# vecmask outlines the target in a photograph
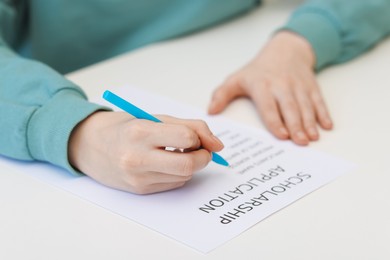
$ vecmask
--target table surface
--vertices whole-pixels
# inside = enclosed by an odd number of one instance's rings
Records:
[[[75,196],[27,176],[10,168],[0,169],[0,259],[211,259],[389,259],[390,255],[390,187],[389,157],[390,137],[390,123],[388,113],[390,109],[390,39],[378,45],[375,49],[348,63],[330,68],[320,73],[318,79],[335,123],[335,130],[321,133],[321,139],[317,142],[310,144],[311,148],[326,152],[356,163],[358,168],[274,214],[224,245],[205,255],[134,222],[94,205]],[[69,74],[68,78],[82,86],[90,97],[97,96],[106,88],[131,84],[179,100],[201,109],[206,109],[213,89],[230,73],[244,64],[263,46],[275,28],[282,24],[299,1],[267,1],[264,6],[240,18],[197,34],[149,46]],[[259,128],[264,128],[251,103],[244,99],[235,101],[223,114],[227,117],[243,124]]]

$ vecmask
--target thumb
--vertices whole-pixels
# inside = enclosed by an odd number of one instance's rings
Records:
[[[209,105],[208,112],[210,114],[217,114],[221,112],[236,98],[244,95],[244,92],[241,87],[237,80],[227,80],[220,86],[214,91],[212,98]]]

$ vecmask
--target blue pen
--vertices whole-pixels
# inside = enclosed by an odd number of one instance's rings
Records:
[[[113,93],[107,90],[103,93],[103,98],[109,102],[127,112],[135,117],[135,118],[148,120],[156,122],[162,122],[162,121],[153,116],[125,100]],[[217,163],[224,166],[229,166],[229,163],[219,155],[217,153],[213,152],[212,153],[212,160]]]

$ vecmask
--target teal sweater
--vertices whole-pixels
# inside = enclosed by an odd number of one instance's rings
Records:
[[[86,96],[79,87],[60,75],[147,44],[193,32],[219,23],[249,11],[258,5],[260,1],[252,0],[202,0],[190,1],[168,0],[111,0],[80,1],[58,0],[0,0],[0,154],[16,159],[46,161],[72,171],[67,155],[68,141],[72,129],[90,114],[103,107],[87,102]],[[291,30],[305,37],[312,45],[315,51],[318,69],[353,58],[371,47],[390,32],[390,0],[311,0],[299,7],[293,14],[283,29]]]

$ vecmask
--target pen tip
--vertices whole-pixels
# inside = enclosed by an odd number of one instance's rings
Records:
[[[212,155],[212,160],[217,163],[224,166],[229,167],[229,163],[226,160],[216,153],[213,152]]]
[[[103,94],[103,98],[105,98],[109,95],[110,91],[106,90],[105,90]]]

